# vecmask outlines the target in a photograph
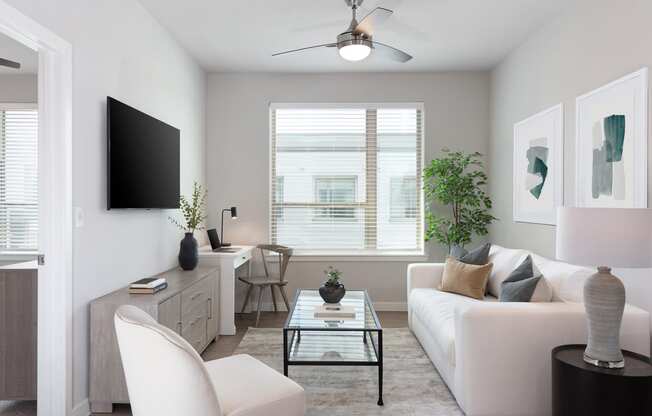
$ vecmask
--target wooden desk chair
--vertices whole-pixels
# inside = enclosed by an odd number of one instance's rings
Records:
[[[271,292],[275,312],[279,311],[278,310],[274,288],[278,288],[288,311],[290,310],[289,304],[285,287],[288,283],[285,280],[285,275],[289,261],[293,253],[293,249],[279,245],[262,244],[257,246],[260,251],[263,262],[265,276],[253,276],[239,277],[239,280],[249,285],[244,301],[241,313],[244,313],[246,306],[253,291],[254,287],[258,287],[258,296],[256,321],[255,326],[258,326],[261,310],[262,295],[265,288],[269,287]],[[278,276],[272,276],[269,271],[269,266],[266,257],[267,253],[274,253],[278,256],[279,272]]]

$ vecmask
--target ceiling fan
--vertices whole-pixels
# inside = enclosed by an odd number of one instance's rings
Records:
[[[337,47],[340,56],[344,59],[350,61],[360,61],[365,59],[371,54],[372,50],[392,60],[404,63],[412,59],[412,56],[394,47],[373,40],[373,36],[375,27],[383,23],[393,14],[392,10],[378,6],[358,22],[357,17],[357,12],[364,0],[345,0],[345,4],[352,9],[352,20],[348,28],[337,36],[337,42],[317,45],[276,53],[271,56],[276,56],[319,48],[330,48]]]
[[[3,66],[15,69],[20,69],[21,65],[20,63],[16,62],[6,59],[0,58],[0,66]]]

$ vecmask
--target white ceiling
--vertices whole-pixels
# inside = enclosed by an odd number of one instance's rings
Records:
[[[0,34],[0,58],[8,59],[17,62],[21,63],[21,68],[17,70],[11,68],[0,66],[0,74],[36,74],[38,70],[38,54],[33,50],[27,47],[3,34]]]
[[[405,64],[386,61],[373,56],[365,61],[356,63],[344,62],[333,47],[272,58],[271,53],[335,41],[336,35],[346,29],[351,19],[350,11],[342,0],[139,0],[208,71],[324,72],[341,71],[428,71],[489,69],[499,62],[507,53],[526,39],[529,35],[558,14],[575,0],[364,0],[363,7],[369,10],[377,6],[383,6],[394,10],[394,14],[383,26],[376,29],[375,40],[392,45],[413,55],[415,59]]]

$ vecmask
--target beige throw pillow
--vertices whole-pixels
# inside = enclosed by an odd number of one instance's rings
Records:
[[[439,290],[447,292],[454,293],[478,299],[483,299],[486,285],[488,279],[493,267],[493,263],[489,263],[485,265],[475,265],[463,263],[454,258],[449,256],[446,260],[445,266]]]

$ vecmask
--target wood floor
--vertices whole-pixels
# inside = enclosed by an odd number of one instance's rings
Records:
[[[254,325],[255,321],[255,314],[236,314],[236,335],[232,336],[221,336],[218,341],[211,344],[201,356],[206,360],[211,360],[232,355],[244,336],[248,328]],[[36,416],[36,409],[35,402],[6,402],[0,401],[0,416]],[[381,322],[382,328],[394,328],[407,327],[407,312],[378,312],[378,316]],[[286,312],[267,312],[261,314],[259,327],[268,328],[282,328],[287,316]],[[120,416],[128,416],[132,414],[128,405],[115,405],[113,415]]]

